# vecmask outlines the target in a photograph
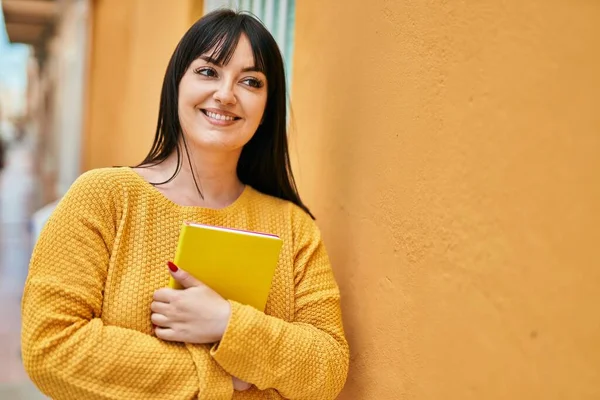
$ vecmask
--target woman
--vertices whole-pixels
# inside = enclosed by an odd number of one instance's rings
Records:
[[[289,163],[286,133],[286,104],[283,62],[274,39],[255,18],[230,11],[219,11],[203,17],[185,34],[170,60],[163,85],[157,131],[151,151],[139,167],[92,170],[82,175],[67,193],[48,222],[36,246],[23,298],[23,361],[30,376],[43,392],[56,399],[334,399],[345,384],[349,355],[342,325],[338,290],[318,229],[297,193]],[[169,262],[175,251],[180,227],[183,220],[277,234],[284,242],[265,312],[227,300]],[[170,275],[187,289],[177,291],[166,288]]]

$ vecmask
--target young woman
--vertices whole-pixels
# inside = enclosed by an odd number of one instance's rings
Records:
[[[334,399],[345,383],[350,355],[343,330],[338,290],[321,237],[310,213],[298,195],[290,168],[286,131],[286,95],[283,62],[274,38],[254,17],[229,11],[217,11],[202,18],[185,34],[171,58],[163,84],[156,137],[148,155],[139,167],[92,170],[82,175],[63,198],[44,229],[33,254],[23,299],[22,357],[28,374],[41,390],[54,399]],[[265,312],[225,299],[169,261],[174,254],[182,221],[186,221],[277,234],[284,242]],[[170,275],[186,288],[180,291],[166,288]]]

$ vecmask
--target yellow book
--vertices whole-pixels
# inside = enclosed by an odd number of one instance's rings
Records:
[[[174,262],[177,266],[190,274],[210,287],[226,299],[255,307],[260,311],[264,311],[283,241],[277,236],[269,234],[184,222],[181,229]],[[169,287],[177,289],[182,288],[171,276]]]

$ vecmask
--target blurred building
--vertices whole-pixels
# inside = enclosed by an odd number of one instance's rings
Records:
[[[23,123],[28,135],[35,144],[36,152],[36,170],[41,183],[40,191],[41,195],[40,203],[46,203],[55,199],[66,190],[81,171],[81,143],[85,101],[84,94],[88,50],[90,3],[86,0],[3,0],[2,5],[8,36],[11,42],[29,44],[33,49],[27,72],[28,84],[26,100],[26,110]]]

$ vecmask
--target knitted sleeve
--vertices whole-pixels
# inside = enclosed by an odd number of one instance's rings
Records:
[[[86,173],[79,178],[62,200],[46,225],[34,250],[22,302],[22,349],[24,366],[35,384],[47,395],[56,399],[193,399],[230,399],[233,391],[231,379],[211,358],[208,346],[196,346],[192,352],[183,345],[164,342],[148,334],[115,326],[105,326],[100,318],[110,250],[118,235],[119,207],[114,200],[120,195],[119,189],[101,181],[103,177],[93,173]]]
[[[344,335],[340,305],[340,296],[320,234],[313,221],[304,218],[293,227],[297,232],[297,251],[295,261],[295,317],[292,323],[265,314],[251,307],[232,302],[232,314],[227,329],[220,343],[214,346],[211,355],[226,371],[239,378],[254,385],[260,390],[271,388],[277,390],[282,397],[289,399],[334,399],[341,390],[346,380],[349,361],[349,349]]]

